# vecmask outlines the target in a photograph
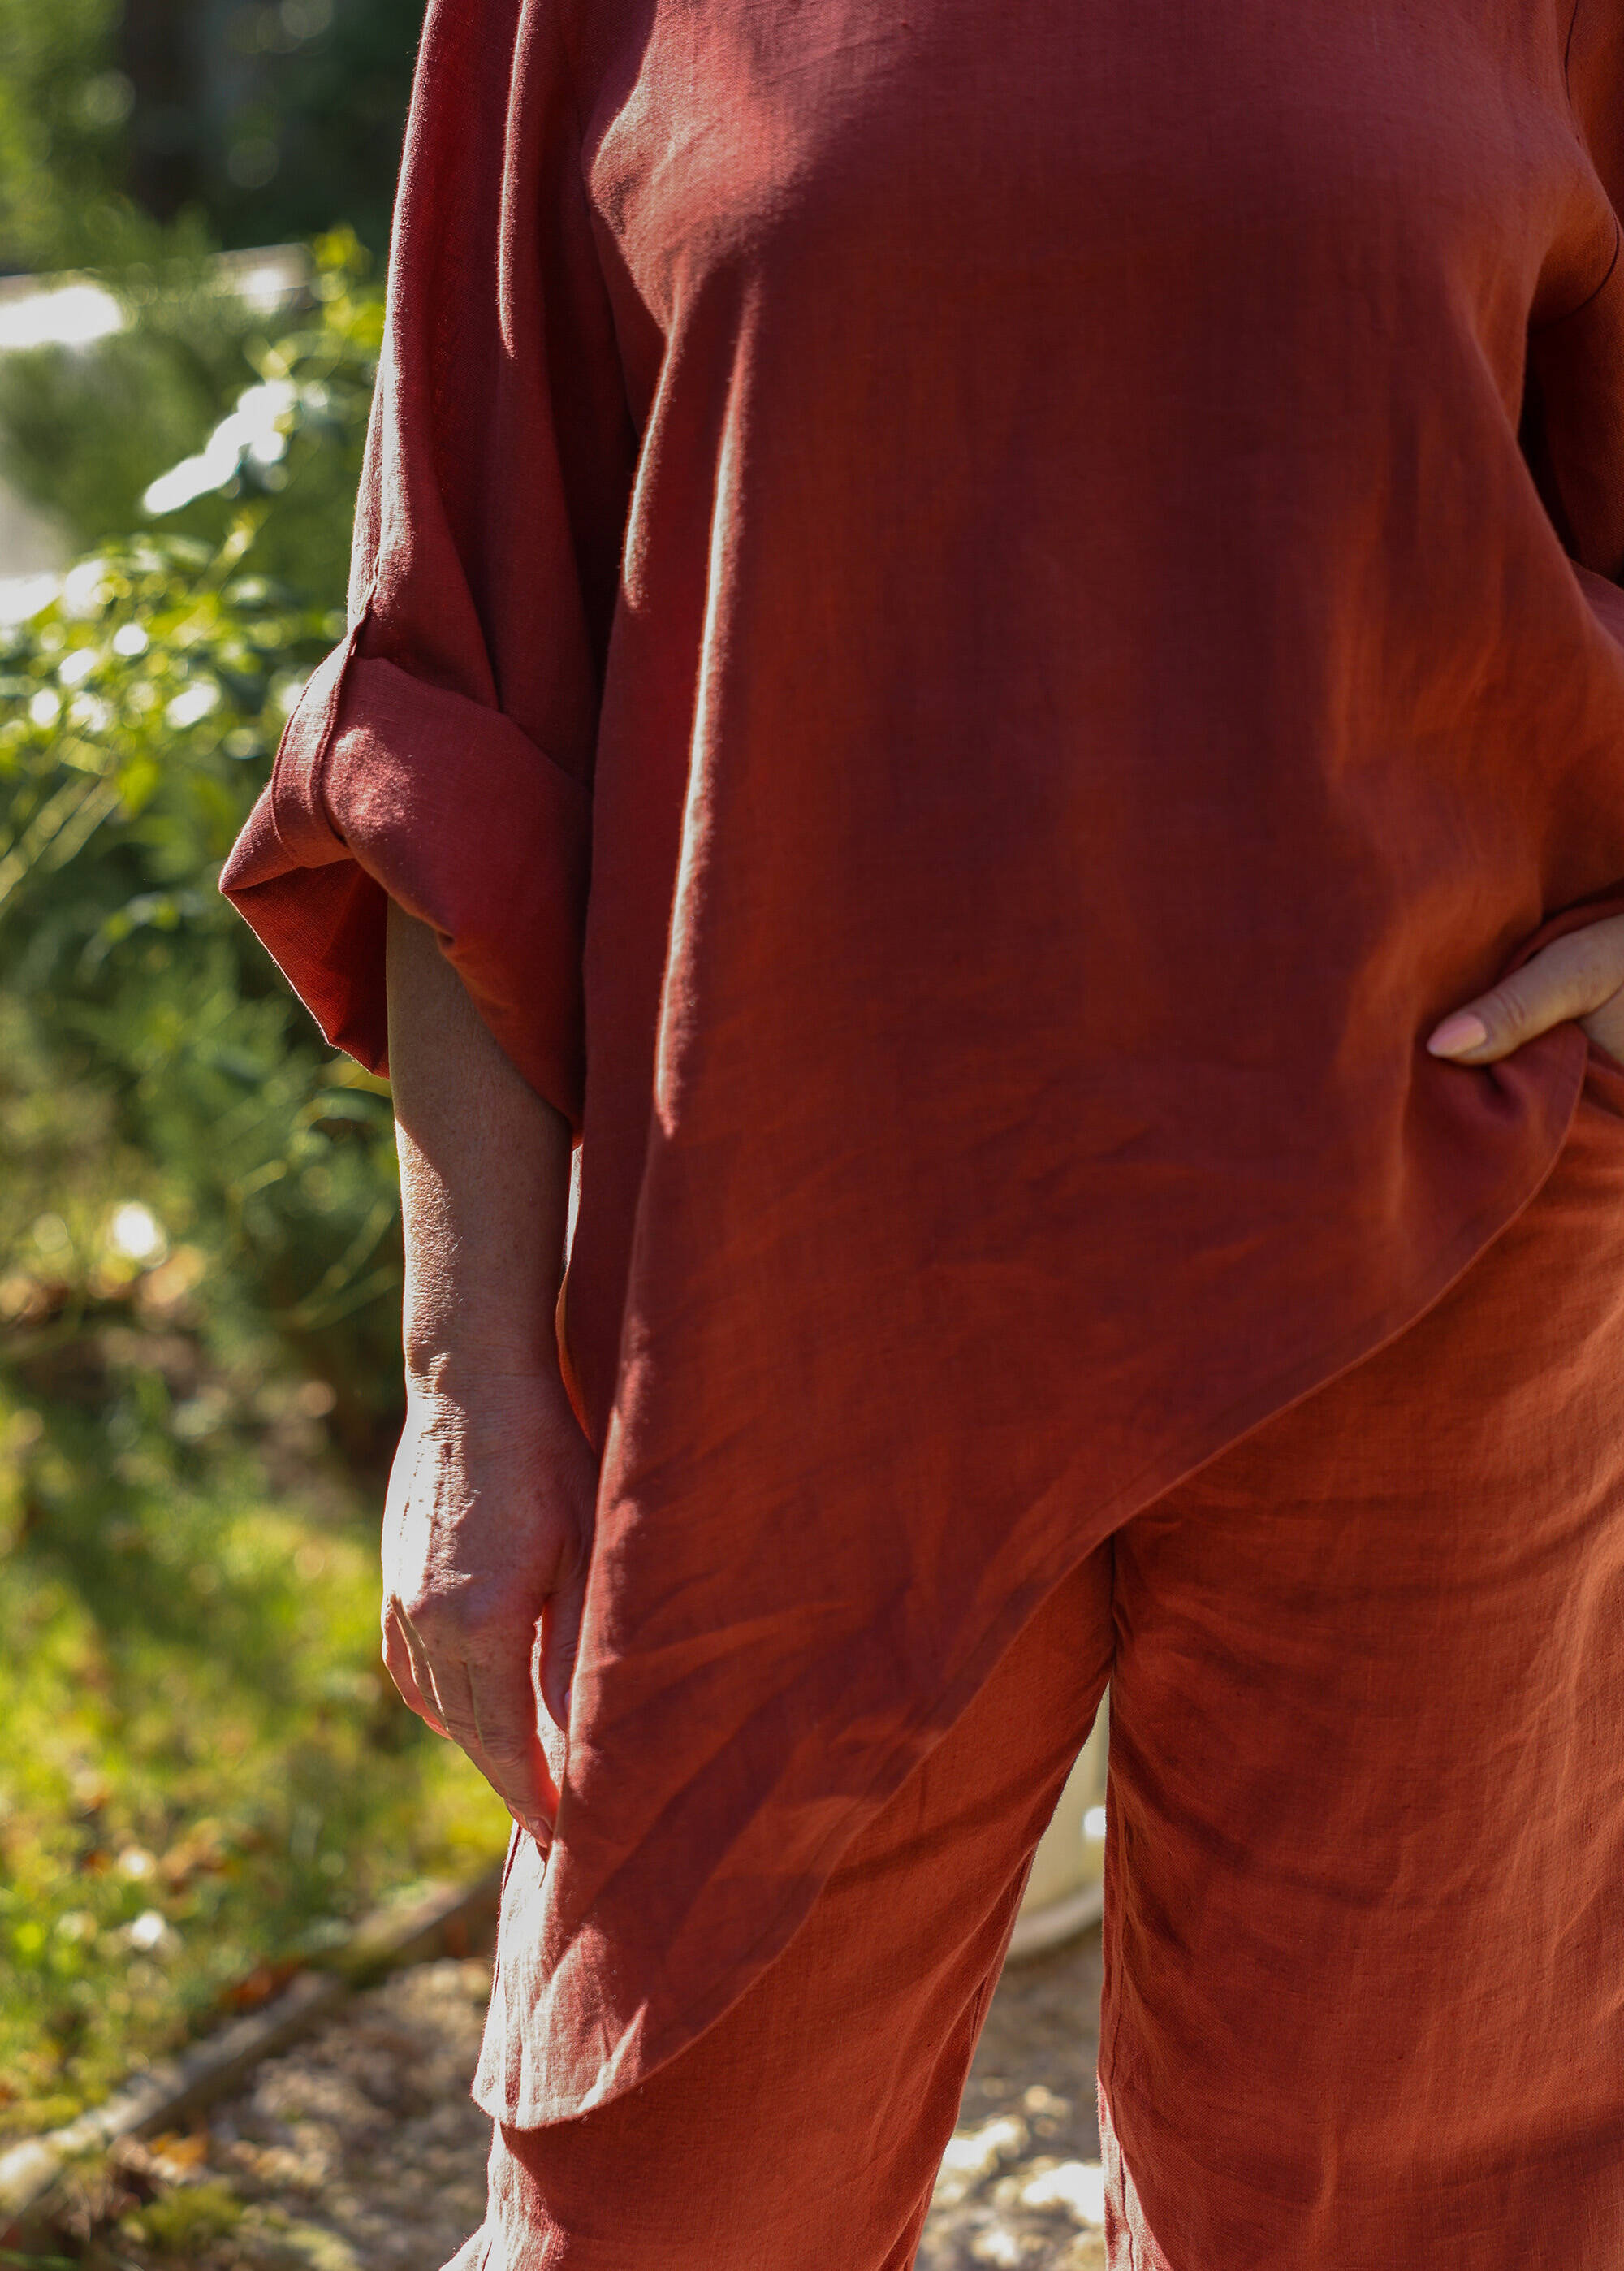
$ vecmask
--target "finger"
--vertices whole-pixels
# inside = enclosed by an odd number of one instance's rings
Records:
[[[515,1819],[546,1851],[552,1839],[547,1813],[530,1798],[523,1760],[523,1737],[513,1741],[498,1717],[488,1710],[482,1719],[470,1666],[458,1659],[431,1659],[426,1675],[449,1734],[487,1780]],[[527,1715],[533,1725],[533,1701]]]
[[[1496,1061],[1559,1024],[1584,1017],[1605,1006],[1624,984],[1624,927],[1612,921],[1590,926],[1554,942],[1505,980],[1444,1018],[1427,1039],[1430,1054],[1472,1065]]]
[[[424,1704],[424,1720],[437,1732],[450,1739],[456,1739],[445,1714],[435,1682],[433,1658],[413,1620],[397,1601],[391,1605],[406,1649],[412,1677]]]
[[[550,1844],[560,1797],[550,1773],[538,1729],[536,1696],[528,1651],[515,1663],[473,1664],[468,1666],[470,1705],[477,1751],[471,1751],[480,1768],[545,1852]]]
[[[468,1746],[462,1732],[471,1726],[471,1717],[466,1698],[466,1673],[463,1665],[429,1655],[416,1668],[416,1676],[448,1738],[466,1750]]]
[[[447,1731],[437,1719],[418,1680],[413,1669],[410,1647],[399,1619],[388,1605],[382,1618],[382,1657],[387,1669],[404,1703],[442,1738]]]
[[[478,1731],[466,1664],[443,1657],[428,1659],[419,1673],[419,1683],[428,1690],[449,1735],[490,1780],[485,1761],[478,1754]]]
[[[410,1614],[397,1600],[389,1606],[408,1649],[412,1678],[426,1703],[425,1721],[461,1747],[545,1852],[547,1849],[559,1797],[538,1737],[535,1689],[527,1648],[516,1664],[478,1664],[429,1649]]]
[[[524,1827],[540,1840],[546,1836],[557,1800],[538,1739],[535,1696],[526,1653],[516,1664],[491,1664],[441,1657],[416,1668],[420,1686],[426,1684],[452,1739],[461,1746]]]
[[[1615,1066],[1624,1063],[1624,990],[1620,990],[1597,1012],[1581,1021],[1588,1038],[1603,1054],[1613,1061]]]
[[[583,1556],[565,1583],[545,1602],[542,1616],[541,1684],[543,1701],[550,1716],[560,1729],[567,1733],[572,1688],[579,1645],[589,1567]]]

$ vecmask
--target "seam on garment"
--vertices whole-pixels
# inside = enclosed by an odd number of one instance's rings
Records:
[[[345,685],[352,666],[360,637],[371,614],[378,573],[375,563],[359,609],[337,650],[342,658],[330,687],[308,761],[308,788],[319,820],[334,840],[351,852],[348,841],[337,823],[327,797],[325,785]],[[278,823],[278,806],[285,800],[286,789],[283,759],[292,748],[294,726],[303,698],[303,692],[283,730],[266,786],[271,824],[279,842],[286,848],[291,839]],[[290,855],[301,868],[308,863],[295,852]]]
[[[328,795],[327,786],[346,686],[355,665],[360,641],[372,617],[379,573],[375,562],[360,608],[346,634],[343,663],[334,682],[330,707],[311,765],[310,793],[335,838],[353,853],[336,818]]]
[[[1144,2271],[1137,2234],[1128,2209],[1128,2188],[1130,2180],[1111,2100],[1102,2083],[1096,2083],[1103,2163],[1107,2161],[1105,2148],[1108,2126],[1115,2149],[1114,2158],[1109,2162],[1109,2176],[1107,2203],[1109,2233],[1110,2208],[1115,2206],[1117,2228],[1125,2243],[1128,2260],[1124,2271]]]

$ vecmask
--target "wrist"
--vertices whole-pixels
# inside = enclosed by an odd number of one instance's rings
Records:
[[[460,1332],[453,1336],[406,1334],[403,1343],[404,1380],[408,1397],[422,1403],[464,1405],[473,1397],[486,1402],[503,1396],[553,1396],[567,1406],[556,1339],[550,1330],[545,1335]]]
[[[445,1377],[471,1381],[491,1375],[538,1376],[559,1372],[555,1321],[562,1255],[511,1237],[501,1252],[489,1243],[445,1235],[441,1224],[430,1223],[428,1235],[408,1225],[401,1335],[408,1380],[430,1385]]]

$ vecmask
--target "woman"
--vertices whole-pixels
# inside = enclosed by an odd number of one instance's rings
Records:
[[[1114,1697],[1101,2101],[1114,2267],[1542,2271],[1624,2260],[1624,2051],[1616,1955],[1624,1896],[1624,29],[1601,0],[1225,5],[808,0],[434,0],[409,127],[345,644],[309,684],[225,883],[337,1042],[394,1077],[406,1198],[408,1418],[386,1522],[386,1657],[408,1702],[467,1746],[516,1816],[478,2099],[495,2118],[490,2213],[468,2265],[898,2271],[908,2262],[1032,1850],[1109,1675]],[[572,1138],[580,1137],[580,1208],[554,1332]]]

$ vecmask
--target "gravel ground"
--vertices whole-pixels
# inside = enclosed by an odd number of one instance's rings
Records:
[[[974,2271],[974,2266],[1023,2267],[1023,2271],[1105,2271],[1094,2082],[1101,1975],[1100,1935],[1096,1928],[1065,1950],[1006,1968],[994,1998],[961,2103],[959,2124],[947,2149],[917,2262],[918,2271]]]
[[[437,2271],[482,2218],[488,2126],[468,2097],[490,1977],[484,1960],[427,1962],[402,1972],[361,1997],[308,2041],[260,2067],[250,2089],[211,2111],[206,2129],[122,2148],[108,2167],[78,2180],[61,2232],[92,2271]],[[1024,2271],[1103,2271],[1094,2085],[1100,1976],[1099,1937],[1094,1932],[1066,1950],[1008,1969],[992,2005],[918,2260],[919,2271],[977,2271],[978,2266],[1024,2267]]]

